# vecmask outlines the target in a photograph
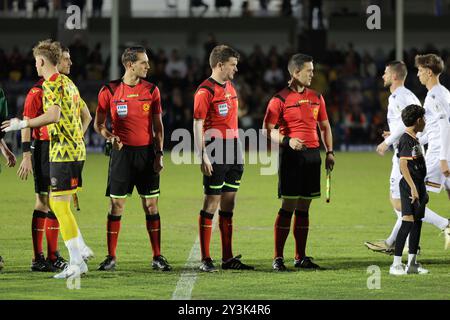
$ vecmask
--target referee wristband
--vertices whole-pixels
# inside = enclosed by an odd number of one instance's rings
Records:
[[[23,153],[27,152],[31,152],[31,142],[22,142],[22,151]]]
[[[291,138],[287,136],[286,136],[282,139],[282,143],[280,143],[284,146],[289,146],[289,142]]]
[[[155,152],[155,155],[159,155],[163,156],[163,151],[161,150],[159,150]]]
[[[335,156],[335,155],[334,151],[328,151],[327,150],[326,155],[331,154],[334,156]]]

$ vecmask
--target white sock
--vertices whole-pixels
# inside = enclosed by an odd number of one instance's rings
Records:
[[[444,230],[449,224],[449,220],[446,218],[442,217],[427,207],[425,209],[425,215],[422,221],[425,222],[432,224],[441,230]]]
[[[79,229],[78,230],[78,241],[79,249],[82,250],[86,247],[86,245],[84,241],[83,237]]]
[[[416,261],[416,254],[408,254],[408,265],[414,264],[418,263]]]
[[[401,265],[402,263],[402,256],[394,256],[393,266],[394,265]]]
[[[395,210],[394,210],[397,216],[397,220],[394,226],[390,235],[385,241],[388,246],[392,246],[394,243],[396,239],[397,235],[402,223],[402,216],[401,211]]]
[[[82,260],[81,252],[79,246],[79,237],[77,237],[71,239],[67,241],[65,241],[65,244],[69,252],[70,261],[70,265],[77,265],[81,264]]]

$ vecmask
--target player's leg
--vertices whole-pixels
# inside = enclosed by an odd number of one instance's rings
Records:
[[[240,262],[241,255],[233,256],[232,249],[232,245],[233,223],[232,219],[234,210],[238,185],[226,184],[222,191],[219,214],[219,226],[221,235],[222,249],[222,263],[221,267],[225,270],[229,269],[236,270],[254,270],[254,267]],[[236,189],[233,193],[232,189]]]
[[[153,146],[149,146],[138,150],[134,154],[133,166],[134,170],[133,175],[136,175],[135,182],[137,190],[141,197],[142,204],[146,218],[146,226],[153,253],[152,264],[152,268],[156,270],[169,271],[172,269],[166,258],[161,253],[161,223],[160,214],[158,206],[158,201],[160,193],[160,175],[153,170],[154,160],[155,158]]]
[[[389,254],[393,254],[395,241],[397,235],[402,223],[401,205],[399,183],[402,177],[400,172],[398,159],[395,153],[392,159],[392,167],[390,177],[390,201],[397,218],[392,230],[391,233],[386,240],[371,241],[367,241],[364,243],[368,249],[377,252]]]
[[[294,218],[293,233],[295,241],[295,261],[294,265],[299,268],[307,268],[312,269],[315,265],[317,269],[319,267],[312,262],[310,257],[306,256],[306,247],[309,230],[309,210],[311,202],[311,199],[298,199],[296,207],[294,213]]]
[[[217,271],[217,270],[213,263],[210,252],[210,244],[213,226],[213,220],[215,212],[218,210],[220,203],[222,189],[225,183],[226,165],[224,164],[220,164],[212,163],[213,171],[211,176],[203,176],[204,195],[204,200],[203,207],[199,215],[199,236],[202,262],[200,266],[200,271],[211,272]]]
[[[232,250],[233,221],[233,217],[236,200],[237,192],[239,189],[244,168],[242,164],[236,164],[225,165],[229,168],[228,169],[225,175],[225,181],[221,195],[219,215],[219,226],[221,238],[222,250],[222,269],[247,270],[253,270],[254,267],[245,264],[240,261],[241,255],[234,257]]]
[[[142,197],[142,203],[143,207],[146,217],[146,225],[150,240],[152,248],[153,256],[152,264],[152,268],[156,270],[166,271],[170,271],[172,268],[165,257],[161,253],[161,224],[158,206],[158,197],[157,196],[153,197]]]
[[[60,279],[87,273],[88,269],[86,263],[83,261],[79,244],[79,229],[75,217],[72,212],[71,207],[72,194],[82,187],[82,172],[84,161],[78,161],[76,162],[54,162],[50,163],[51,192],[49,199],[50,207],[55,214],[60,225],[60,229],[62,237],[69,252],[70,261],[68,266],[61,273],[53,276]]]
[[[402,179],[399,186],[400,188],[401,199],[402,215],[402,224],[398,232],[395,242],[395,247],[393,263],[390,268],[389,273],[393,275],[402,275],[406,274],[405,266],[402,262],[402,255],[406,240],[413,226],[414,222],[414,208],[411,202],[410,195],[411,197],[411,191],[409,186],[406,181]]]
[[[35,192],[35,203],[32,218],[32,236],[34,256],[31,266],[31,271],[56,271],[55,267],[44,258],[43,249],[43,238],[45,232],[47,236],[47,229],[52,227],[52,221],[47,218],[51,217],[51,212],[49,208],[48,195],[50,182],[49,171],[49,157],[48,142],[39,141],[35,141],[32,151],[32,161]],[[49,251],[54,248],[54,240],[47,246]],[[56,230],[56,243],[57,241],[58,230]],[[51,258],[50,254],[47,258]],[[52,239],[50,234],[50,239]]]
[[[443,187],[445,189],[450,189],[450,184],[445,176],[441,173],[440,164],[437,156],[427,155],[426,160],[427,171],[426,184],[427,191],[436,193],[440,193]],[[441,216],[437,213],[432,210],[427,206],[425,210],[425,215],[422,221],[429,223],[435,226],[439,229],[444,232],[445,238],[444,248],[446,249],[450,247],[450,235],[448,235],[450,232],[450,223],[449,219]]]
[[[132,193],[134,186],[133,176],[131,170],[132,164],[131,159],[132,153],[124,147],[120,150],[112,149],[108,170],[108,180],[105,195],[110,198],[110,204],[107,216],[107,221],[106,225],[107,233],[106,239],[107,239],[108,254],[103,262],[100,263],[98,270],[103,271],[111,271],[115,269],[116,265],[116,252],[120,229],[121,227],[121,218],[124,211],[127,196]]]
[[[47,215],[49,210],[48,205],[48,197],[49,196],[37,193],[36,196],[35,205],[32,217],[32,223],[31,227],[34,257],[32,261],[31,267],[31,271],[54,272],[55,268],[50,264],[46,260],[44,256],[43,249],[43,238],[46,228],[46,223]]]
[[[406,268],[407,274],[425,274],[429,271],[425,269],[417,262],[417,255],[419,246],[422,224],[422,220],[424,216],[425,210],[425,206],[429,199],[427,194],[425,185],[418,186],[419,190],[420,204],[416,206],[414,214],[414,222],[410,232],[409,239],[409,246],[408,263]]]
[[[309,230],[309,214],[311,201],[321,196],[320,184],[321,166],[321,161],[319,149],[308,149],[298,153],[301,158],[298,183],[300,188],[300,196],[296,204],[293,231],[295,242],[295,258],[294,265],[296,268],[309,269],[319,269],[319,266],[313,262],[311,257],[306,256],[306,247]]]
[[[286,271],[287,269],[284,263],[284,249],[287,238],[290,232],[290,228],[292,216],[297,204],[300,194],[300,190],[298,185],[299,177],[299,165],[297,157],[294,151],[289,148],[281,148],[279,156],[278,189],[278,198],[282,198],[281,207],[277,214],[274,225],[274,257],[272,265],[273,270],[278,271]]]

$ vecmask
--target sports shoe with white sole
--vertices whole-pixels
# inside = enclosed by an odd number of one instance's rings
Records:
[[[429,272],[429,271],[421,266],[421,264],[417,263],[406,266],[406,270],[407,274],[428,274]]]
[[[387,245],[385,240],[380,240],[378,241],[368,241],[364,242],[364,245],[369,249],[375,252],[378,252],[387,254],[392,255],[394,251],[395,247],[394,245],[390,246]]]
[[[390,266],[389,274],[398,276],[402,275],[406,275],[407,274],[406,271],[405,266],[406,265],[402,264],[395,265],[394,264]]]
[[[53,276],[53,278],[58,279],[63,279],[80,277],[80,276],[85,274],[89,271],[88,270],[87,264],[83,261],[78,265],[69,265],[60,273]]]

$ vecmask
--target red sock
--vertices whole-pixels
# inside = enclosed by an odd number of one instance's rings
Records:
[[[293,235],[294,233],[296,253],[295,260],[299,260],[305,257],[305,252],[308,234],[309,228],[309,216],[308,211],[302,211],[296,210],[295,213]]]
[[[219,210],[219,226],[221,235],[222,249],[222,261],[226,261],[233,258],[232,249],[232,230],[233,232],[232,220],[233,212],[227,212]]]
[[[199,232],[200,244],[202,259],[203,260],[207,258],[210,258],[210,242],[212,233],[213,221],[213,217],[214,215],[202,210],[200,213],[199,220]]]
[[[42,241],[45,229],[45,222],[47,213],[38,210],[34,210],[32,220],[32,227],[31,225],[32,232],[32,236],[34,255],[34,260],[35,258],[36,260],[39,255],[43,254],[43,250]]]
[[[286,240],[289,234],[292,215],[293,213],[280,208],[278,215],[276,219],[274,228],[275,238],[275,258],[280,257],[284,257],[283,252]]]
[[[58,249],[58,238],[60,227],[59,228],[59,223],[56,217],[53,212],[50,211],[47,215],[46,224],[46,229],[45,227],[46,232],[47,246],[47,257],[52,261],[56,259],[56,255],[55,254]]]
[[[109,256],[116,257],[116,251],[119,233],[120,230],[121,216],[118,216],[108,215],[107,228],[107,236],[108,254]]]
[[[146,224],[152,248],[154,258],[160,256],[161,228],[160,217],[159,213],[151,215],[146,215]]]

